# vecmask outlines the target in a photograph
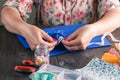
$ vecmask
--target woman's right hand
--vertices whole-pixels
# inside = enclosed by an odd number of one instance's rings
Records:
[[[26,28],[25,31],[24,30],[22,36],[24,36],[29,45],[32,51],[33,50],[35,49],[37,45],[41,44],[45,44],[48,45],[49,49],[50,52],[53,48],[54,48],[57,43],[57,40],[56,40],[51,37],[45,32],[41,29],[33,25],[29,24],[25,25],[28,26],[24,28]]]
[[[47,44],[49,48],[50,51],[54,48],[57,43],[57,41],[55,40],[46,33],[41,29],[36,26],[26,23],[21,17],[17,9],[13,7],[8,6],[4,6],[6,7],[2,8],[1,13],[1,21],[4,25],[6,29],[10,32],[21,35],[26,39],[32,51],[33,50],[34,50],[37,45],[42,44]]]

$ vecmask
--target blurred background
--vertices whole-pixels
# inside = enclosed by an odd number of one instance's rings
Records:
[[[31,24],[34,24],[35,16],[35,9],[33,9],[33,11],[30,17],[27,22]],[[0,0],[0,11],[1,11],[3,4],[8,0]],[[0,20],[0,25],[2,25],[1,21]],[[34,8],[34,7],[33,6],[33,8]]]
[[[0,0],[0,12],[2,7],[2,6],[5,2],[7,0]],[[1,19],[0,21],[0,26],[1,24]]]

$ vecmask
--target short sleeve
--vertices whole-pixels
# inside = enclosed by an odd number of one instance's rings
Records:
[[[100,15],[98,15],[100,19],[108,10],[118,7],[120,7],[120,1],[118,0],[98,0],[98,13]]]
[[[5,4],[4,3],[4,7],[6,5],[14,7],[18,10],[22,18],[25,20],[28,18],[29,18],[31,11],[32,13],[32,9],[33,1],[31,0],[7,0]]]

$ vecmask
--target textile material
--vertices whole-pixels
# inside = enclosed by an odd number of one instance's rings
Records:
[[[58,26],[51,28],[46,28],[42,29],[47,33],[49,34],[47,35],[49,35],[56,39],[60,39],[58,38],[62,36],[64,38],[66,38],[67,37],[77,29],[84,26],[86,24],[76,24],[74,25],[62,26]],[[69,52],[61,43],[57,45],[56,45],[55,49],[50,52],[50,56],[52,56],[65,53],[68,52]],[[103,45],[93,44],[87,47],[87,49],[96,48],[104,46],[110,46],[111,44],[105,37],[104,40],[104,44]],[[20,41],[22,44],[26,49],[30,47],[29,46],[25,39],[26,38],[21,37],[23,36],[17,35],[17,37]],[[96,37],[92,39],[90,43],[97,42],[101,42],[101,39],[102,35],[98,36],[96,36]]]
[[[120,67],[116,66],[117,65],[110,64],[104,61],[99,59],[100,58],[95,58],[93,59],[84,67],[80,69],[76,69],[76,72],[77,70],[80,74],[79,79],[76,80],[120,80]]]
[[[6,5],[12,6],[16,8],[19,12],[21,16],[24,20],[27,20],[29,18],[30,14],[32,11],[32,9],[33,1],[37,1],[40,3],[36,3],[41,6],[39,6],[41,10],[40,13],[42,15],[40,15],[42,19],[39,20],[42,20],[43,24],[52,26],[61,25],[67,25],[79,23],[86,23],[86,24],[94,22],[97,19],[95,18],[100,18],[108,11],[112,9],[120,6],[120,4],[119,0],[7,0],[5,4]]]

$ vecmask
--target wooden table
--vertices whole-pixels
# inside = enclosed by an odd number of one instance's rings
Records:
[[[31,49],[26,49],[24,48],[16,37],[16,35],[9,32],[1,25],[0,28],[0,80],[30,80],[28,76],[30,75],[26,74],[22,74],[14,71],[14,66],[15,66],[22,63],[20,62],[25,59],[29,59],[33,60],[33,51],[29,50]],[[92,58],[96,57],[101,58],[102,55],[109,50],[112,46],[108,46],[110,47],[104,47],[93,49],[86,50],[72,53],[68,53],[64,54],[51,57],[50,58],[50,64],[51,64],[73,70],[75,69],[84,67]],[[117,29],[117,30],[113,32],[113,35],[118,39],[120,39],[120,29]]]

